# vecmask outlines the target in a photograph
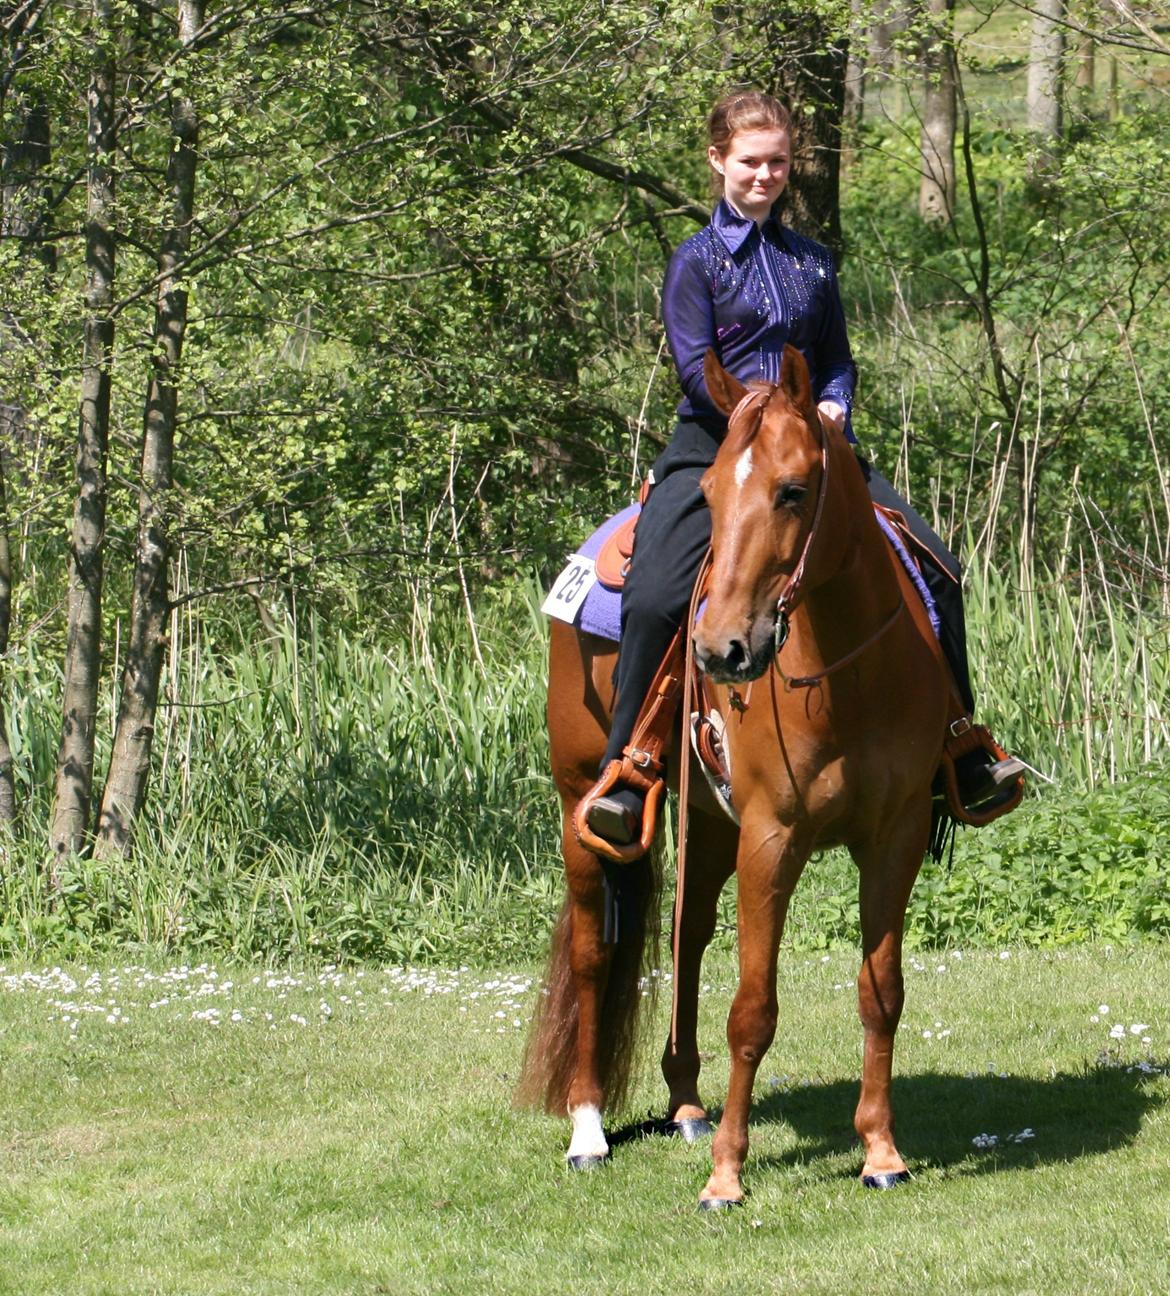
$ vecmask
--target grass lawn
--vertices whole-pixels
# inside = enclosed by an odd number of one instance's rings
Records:
[[[908,1001],[897,1066],[900,1143],[917,1181],[891,1194],[864,1192],[854,1178],[861,1160],[850,1129],[860,1053],[851,956],[788,957],[781,967],[781,1032],[759,1075],[744,1209],[712,1218],[694,1209],[708,1166],[708,1148],[655,1139],[619,1141],[609,1166],[578,1176],[563,1165],[568,1122],[512,1109],[509,1098],[537,985],[530,969],[500,973],[381,970],[285,973],[235,967],[5,968],[0,975],[0,1290],[4,1293],[533,1293],[1165,1292],[1170,1277],[1169,950],[1154,946],[918,955],[908,962]],[[728,958],[711,959],[703,1030],[708,1100],[718,1104],[728,1075],[722,1027],[735,975]],[[653,1069],[669,1006],[663,993],[644,1077],[628,1120],[663,1102]]]

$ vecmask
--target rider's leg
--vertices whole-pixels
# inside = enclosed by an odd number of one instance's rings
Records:
[[[697,424],[683,423],[654,469],[654,485],[638,520],[633,558],[622,593],[622,635],[615,683],[617,696],[602,772],[614,760],[620,760],[632,734],[648,688],[686,612],[695,578],[710,540],[710,515],[698,482],[717,451],[717,440]],[[643,797],[633,789],[619,785],[591,806],[588,824],[600,836],[620,844],[636,839],[641,828]]]
[[[622,593],[621,639],[616,678],[617,698],[604,762],[620,757],[631,735],[648,686],[687,609],[696,575],[710,539],[710,515],[698,485],[702,470],[691,469],[674,472],[652,489],[638,521],[633,557]]]

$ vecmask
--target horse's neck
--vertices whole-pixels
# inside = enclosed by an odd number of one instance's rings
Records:
[[[886,542],[874,516],[872,503],[853,451],[842,435],[829,433],[830,481],[823,522],[828,539],[819,578],[805,600],[810,626],[819,647],[830,653],[843,643],[852,642],[887,619],[901,597],[898,581],[889,559]]]

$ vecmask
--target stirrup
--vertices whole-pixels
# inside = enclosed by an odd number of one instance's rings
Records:
[[[1022,799],[1024,790],[1023,762],[1009,755],[996,741],[986,726],[973,724],[969,716],[963,715],[948,724],[942,756],[942,770],[949,813],[958,821],[973,826],[983,826],[1016,808]],[[989,795],[969,804],[964,801],[955,762],[977,751],[985,753],[990,757],[989,771],[992,788]]]
[[[598,780],[577,805],[573,818],[574,831],[581,845],[598,855],[622,864],[634,863],[649,852],[657,826],[658,812],[665,788],[662,763],[651,759],[640,768],[635,761],[647,754],[627,747],[622,759],[611,760]],[[620,784],[629,787],[644,797],[643,816],[639,834],[635,840],[625,844],[611,842],[595,833],[587,821],[592,807]]]

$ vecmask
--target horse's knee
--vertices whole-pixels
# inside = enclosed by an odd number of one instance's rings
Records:
[[[729,1048],[733,1057],[753,1066],[757,1065],[766,1053],[774,1038],[778,1017],[778,1006],[776,1000],[754,995],[736,998],[729,1016],[727,1034]]]
[[[859,1014],[863,1027],[868,1030],[893,1031],[897,1026],[904,1006],[904,986],[900,970],[879,979],[863,974],[858,984],[858,1000]]]

